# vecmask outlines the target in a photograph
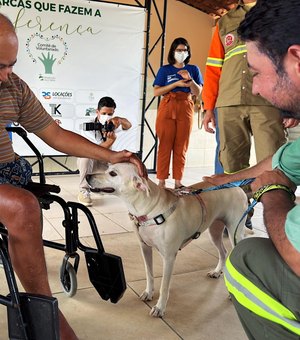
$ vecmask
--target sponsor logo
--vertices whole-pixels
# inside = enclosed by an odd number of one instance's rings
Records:
[[[61,105],[62,104],[49,104],[51,112],[52,113],[50,113],[52,117],[62,117],[62,113],[59,110],[59,109]]]
[[[39,73],[39,80],[44,81],[52,81],[56,79],[53,75],[55,70],[55,66],[60,65],[64,62],[68,54],[68,48],[67,44],[61,36],[55,35],[48,37],[40,33],[35,33],[30,35],[26,42],[26,51],[29,57],[35,64],[42,63],[44,69],[44,73]]]
[[[42,91],[42,97],[47,100],[51,99],[52,97],[51,96],[51,92],[49,91]]]
[[[41,92],[41,97],[45,100],[49,101],[50,100],[57,100],[62,101],[60,100],[68,101],[72,101],[74,97],[74,92],[70,90],[50,90],[46,89],[45,91],[44,88]]]
[[[85,112],[85,116],[89,116],[87,117],[91,116],[95,116],[96,112],[96,109],[94,108],[86,108]]]
[[[69,99],[73,98],[73,92],[71,91],[53,91],[52,93],[52,97],[58,99]]]

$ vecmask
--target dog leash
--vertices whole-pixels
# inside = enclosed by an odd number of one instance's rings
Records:
[[[204,189],[199,189],[192,193],[196,195],[199,193],[204,192],[206,192],[227,188],[240,187],[245,186],[250,184],[256,179],[254,178],[248,178],[250,179],[246,179],[238,181],[231,182],[217,186]],[[237,231],[239,226],[242,221],[255,206],[258,202],[257,200],[253,199],[251,203],[249,204],[247,209],[242,216],[239,221],[235,229],[234,236],[234,246],[236,246],[237,242],[236,237]]]
[[[194,195],[201,194],[199,193],[213,191],[227,188],[240,187],[245,186],[251,183],[256,179],[254,178],[250,178],[248,179],[241,180],[239,181],[235,181],[223,184],[220,185],[207,188],[199,189],[191,191],[190,193]]]
[[[250,178],[248,179],[241,180],[239,181],[235,181],[207,188],[203,188],[194,190],[193,189],[192,187],[183,187],[173,190],[179,195],[197,195],[203,192],[207,192],[214,191],[222,189],[245,186],[251,183],[256,179],[254,178]]]
[[[256,179],[254,178],[249,178],[247,179],[242,180],[238,181],[235,181],[207,188],[200,189],[189,191],[190,190],[181,189],[182,194],[186,194],[197,195],[204,192],[208,192],[222,189],[245,186],[250,184]],[[237,243],[236,239],[236,235],[238,228],[238,227],[242,221],[255,206],[258,202],[257,200],[253,199],[251,203],[249,204],[247,209],[242,216],[237,225],[235,229],[234,236],[234,245],[238,244]]]
[[[257,200],[253,199],[251,203],[249,204],[247,209],[242,216],[237,225],[235,229],[234,236],[234,245],[235,247],[237,243],[236,238],[236,234],[239,226],[242,221],[255,206],[258,202]]]
[[[273,184],[269,185],[266,185],[257,190],[253,195],[252,199],[252,203],[248,206],[248,208],[243,215],[238,224],[235,231],[234,236],[234,245],[236,245],[236,232],[238,227],[242,220],[255,206],[260,200],[261,196],[266,192],[270,191],[271,190],[275,190],[280,189],[284,190],[290,194],[290,195],[294,202],[296,198],[296,197],[294,192],[288,187],[284,185],[278,184]]]
[[[193,195],[195,196],[203,192],[207,192],[212,191],[228,188],[239,187],[245,186],[253,182],[255,178],[250,178],[242,180],[231,182],[216,186],[202,189],[192,190],[192,191],[187,188],[183,189],[180,188],[177,192],[180,195]],[[166,218],[171,215],[176,208],[177,204],[177,200],[174,205],[167,210],[164,214],[161,214],[149,220],[147,216],[141,216],[137,217],[129,213],[130,218],[136,222],[138,226],[142,226],[144,227],[150,225],[159,225],[165,222]],[[234,243],[236,246],[236,232],[239,225],[243,219],[256,204],[257,202],[253,202],[248,208],[240,220],[236,228],[234,235]]]

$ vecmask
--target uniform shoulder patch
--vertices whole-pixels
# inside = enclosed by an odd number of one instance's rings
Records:
[[[225,39],[225,46],[227,46],[227,47],[232,45],[233,44],[235,40],[235,36],[232,34],[230,33],[226,35],[224,41]]]

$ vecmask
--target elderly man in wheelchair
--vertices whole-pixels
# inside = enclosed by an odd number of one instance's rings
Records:
[[[115,152],[97,145],[70,131],[65,130],[58,125],[45,110],[26,83],[11,71],[17,60],[18,41],[13,24],[6,16],[0,14],[0,123],[0,221],[8,231],[8,247],[13,267],[19,278],[26,292],[48,296],[52,296],[49,284],[43,247],[40,204],[34,194],[23,188],[31,178],[30,166],[21,158],[16,158],[11,141],[5,127],[13,122],[19,122],[28,131],[34,133],[50,146],[66,154],[94,159],[100,159],[112,163],[129,161],[137,165],[142,176],[147,176],[145,168],[139,159],[127,151]],[[60,339],[65,340],[77,339],[76,335],[62,314],[59,313],[59,322]]]

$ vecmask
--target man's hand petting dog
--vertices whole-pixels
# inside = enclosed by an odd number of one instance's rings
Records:
[[[123,162],[129,162],[133,164],[138,168],[138,172],[140,176],[147,179],[148,177],[147,169],[146,168],[142,161],[133,153],[129,151],[125,150],[117,152],[113,152],[111,155],[110,161],[109,162],[113,164]]]

